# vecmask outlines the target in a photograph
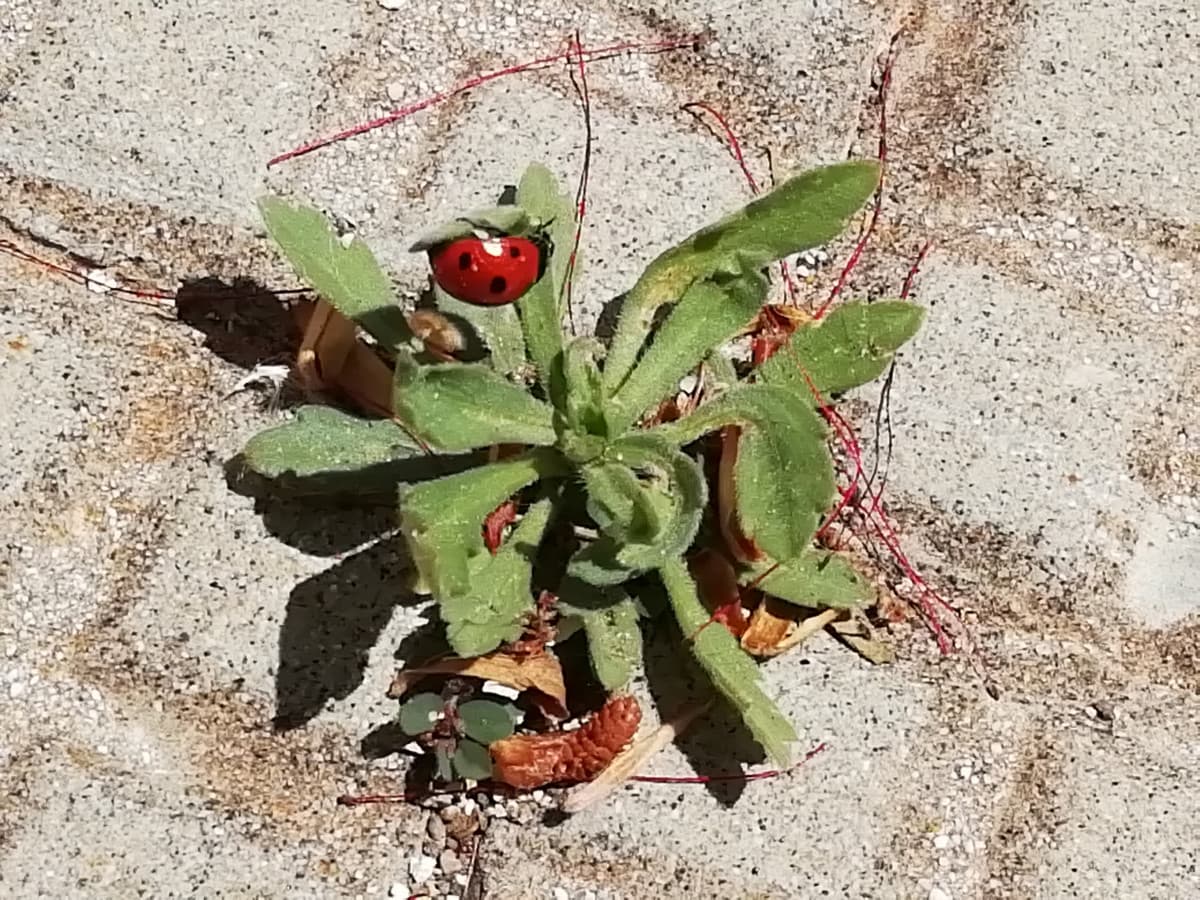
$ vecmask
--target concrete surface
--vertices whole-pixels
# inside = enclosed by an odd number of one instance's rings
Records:
[[[182,289],[178,315],[100,295],[0,253],[0,533],[0,894],[15,897],[324,897],[409,896],[565,897],[1178,898],[1200,894],[1200,700],[1200,294],[1194,145],[1197,12],[1186,4],[1134,3],[676,3],[666,19],[649,3],[262,3],[0,2],[0,238],[61,263]],[[308,510],[230,493],[221,466],[251,433],[283,416],[259,393],[225,396],[249,367],[287,349],[271,303],[212,299],[214,284],[292,284],[254,222],[252,199],[266,187],[300,194],[357,223],[410,297],[421,287],[422,261],[404,250],[418,229],[490,196],[532,158],[573,179],[582,137],[567,77],[557,68],[499,83],[429,113],[265,172],[265,157],[493,67],[548,51],[578,26],[589,44],[711,27],[716,41],[699,54],[613,60],[590,67],[597,138],[582,322],[588,323],[659,247],[743,199],[741,180],[717,140],[678,106],[705,99],[725,111],[750,148],[770,148],[779,169],[874,150],[870,60],[905,23],[890,112],[891,173],[882,226],[851,291],[893,293],[923,239],[939,240],[916,286],[929,323],[903,357],[892,396],[891,511],[913,561],[965,613],[1001,696],[989,700],[964,657],[940,658],[922,629],[897,625],[898,665],[873,670],[825,639],[767,666],[768,686],[809,741],[829,748],[787,779],[724,789],[642,785],[565,824],[540,823],[528,804],[485,803],[490,823],[470,880],[438,816],[413,806],[342,809],[338,793],[398,786],[404,767],[359,749],[392,708],[382,697],[397,655],[411,657],[423,612],[403,595],[404,562],[386,511]],[[730,723],[720,715],[653,763],[658,774],[728,770]],[[869,441],[875,391],[848,403]],[[825,266],[811,289],[818,295],[835,273]]]

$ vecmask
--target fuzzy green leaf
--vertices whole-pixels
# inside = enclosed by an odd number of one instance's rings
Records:
[[[582,473],[588,496],[587,508],[589,514],[604,533],[617,540],[645,543],[652,542],[662,527],[657,506],[648,488],[643,485],[633,470],[621,463],[600,462],[583,467]]]
[[[410,252],[426,251],[444,243],[472,235],[478,227],[494,230],[501,233],[517,235],[526,233],[530,225],[528,212],[518,205],[499,205],[474,210],[461,217],[423,233],[410,247]]]
[[[452,758],[453,765],[455,770],[461,778],[477,781],[484,781],[492,776],[492,764],[490,754],[486,747],[471,740],[461,740]]]
[[[531,584],[533,562],[550,518],[552,501],[545,499],[533,505],[494,556],[484,552],[471,558],[469,586],[463,593],[444,594],[439,597],[441,618],[447,623],[447,638],[455,653],[463,657],[477,656],[492,651],[501,644],[519,638],[523,630],[526,617],[534,608]]]
[[[345,243],[325,217],[315,209],[292,205],[277,197],[266,196],[259,199],[258,205],[268,232],[300,276],[337,310],[363,327],[385,346],[394,349],[407,343],[412,336],[402,311],[396,304],[391,284],[367,245],[357,236]]]
[[[248,475],[269,479],[277,489],[294,494],[393,495],[397,484],[424,480],[447,472],[452,467],[448,459],[427,456],[405,430],[391,420],[361,418],[327,406],[311,405],[298,408],[292,420],[260,432],[249,440],[241,453],[229,463],[235,481],[246,481]]]
[[[778,564],[768,561],[758,563],[742,572],[738,579],[743,584],[756,583],[758,588],[771,595],[800,606],[822,608],[851,608],[861,605],[871,599],[873,592],[869,583],[857,573],[846,559],[833,553],[809,550],[795,558]]]
[[[517,190],[516,201],[536,223],[546,227],[554,251],[547,270],[556,292],[556,297],[561,293],[569,264],[575,229],[574,200],[560,190],[557,180],[548,168],[540,164],[530,164],[524,173]],[[581,267],[582,251],[576,257],[574,267],[574,277],[578,277]]]
[[[478,699],[461,704],[458,709],[463,731],[467,736],[485,746],[510,736],[514,729],[514,720],[508,707],[490,700]]]
[[[679,625],[685,636],[695,636],[690,645],[692,652],[717,689],[739,713],[754,737],[778,765],[785,766],[791,762],[790,744],[798,739],[792,726],[758,685],[759,671],[752,659],[742,650],[737,641],[725,627],[703,627],[710,619],[710,615],[699,599],[695,585],[682,559],[668,561],[659,571]]]
[[[510,376],[520,373],[526,363],[524,339],[520,320],[513,305],[487,306],[466,303],[451,296],[435,284],[432,290],[438,310],[450,318],[467,335],[468,351],[485,348],[490,355],[487,361],[492,368],[503,375]],[[476,338],[480,347],[472,347],[472,338]]]
[[[583,623],[593,670],[602,686],[610,692],[620,690],[628,683],[642,659],[642,634],[638,623],[639,613],[635,602],[624,592],[611,588],[599,589],[569,578],[560,589],[559,611],[565,617],[576,617]]]
[[[400,707],[399,716],[399,726],[406,735],[415,736],[432,730],[438,714],[443,710],[445,702],[439,695],[432,693],[424,693],[413,696]]]
[[[544,446],[555,444],[554,411],[551,406],[536,399],[521,387],[485,365],[447,363],[420,367],[412,374],[399,375],[392,399],[396,417],[435,448],[447,452],[462,451],[504,443]]]
[[[627,380],[612,398],[615,410],[609,413],[610,433],[620,433],[647,409],[677,392],[680,379],[695,368],[718,346],[730,340],[747,327],[758,314],[767,295],[767,282],[758,272],[751,272],[741,277],[697,281],[691,285],[654,336],[653,341]]]
[[[735,275],[753,271],[781,258],[824,243],[839,234],[874,191],[879,179],[879,165],[872,161],[849,161],[811,170],[793,177],[734,213],[692,235],[654,260],[626,297],[605,367],[605,389],[614,395],[629,376],[651,326],[657,308],[680,298],[691,283],[720,271]]]
[[[584,434],[607,436],[607,429],[604,414],[604,399],[601,373],[595,360],[603,354],[602,345],[593,338],[579,337],[568,343],[552,374],[550,390],[553,403],[568,427]]]
[[[711,391],[714,395],[719,395],[738,385],[739,379],[732,360],[718,349],[709,354],[705,361],[705,378],[706,394]]]
[[[409,544],[423,588],[439,596],[465,593],[469,584],[469,559],[483,552],[482,523],[489,513],[519,490],[539,479],[566,475],[569,470],[563,458],[551,449],[537,449],[513,458],[424,483],[402,491],[400,495],[401,528]]]
[[[822,517],[831,505],[835,487],[832,463],[825,441],[827,429],[812,405],[785,388],[758,384],[739,386],[680,421],[652,429],[647,434],[663,437],[682,446],[713,430],[729,425],[743,425],[734,473],[738,510],[742,530],[774,559],[790,559],[800,556],[808,547]]]
[[[765,382],[789,387],[806,398],[815,399],[813,388],[822,398],[868,383],[881,375],[890,363],[897,349],[916,333],[924,317],[923,308],[904,301],[883,301],[874,303],[854,302],[838,306],[822,319],[799,328],[788,342],[759,368],[760,376]]]
[[[544,276],[516,301],[530,358],[536,368],[539,379],[546,383],[563,348],[562,309],[560,303],[562,280],[573,239],[573,205],[568,197],[560,193],[553,176],[544,166],[530,165],[524,174],[518,187],[516,201],[532,218],[542,223],[550,223],[548,230],[552,246],[552,255]]]
[[[645,476],[640,482],[661,523],[652,540],[641,542],[621,540],[605,535],[578,551],[568,565],[568,573],[591,585],[615,585],[639,573],[656,568],[665,560],[683,554],[695,537],[707,498],[707,484],[699,465],[692,459],[663,441],[645,433],[635,433],[610,444],[604,457],[607,462],[629,467]]]
[[[608,459],[626,465],[656,479],[660,487],[656,498],[662,525],[651,543],[629,542],[617,553],[620,560],[638,569],[657,568],[660,558],[677,556],[688,548],[695,537],[708,496],[703,472],[696,461],[662,441],[645,433],[636,433],[612,443],[605,454]]]

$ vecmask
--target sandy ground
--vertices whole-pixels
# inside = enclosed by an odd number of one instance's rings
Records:
[[[1158,2],[675,2],[664,15],[648,2],[202,2],[0,0],[0,239],[57,262],[181,290],[178,320],[0,256],[0,893],[12,898],[485,896],[491,898],[1177,898],[1200,895],[1200,422],[1198,106],[1200,9]],[[555,50],[576,27],[591,45],[711,28],[717,40],[700,53],[614,59],[590,67],[596,135],[586,283],[589,322],[659,248],[745,199],[744,184],[718,139],[678,106],[699,99],[722,108],[750,148],[769,149],[779,171],[875,150],[872,61],[904,24],[890,110],[891,172],[880,233],[850,292],[894,293],[921,241],[937,238],[914,297],[929,308],[928,325],[903,355],[891,401],[895,442],[889,493],[904,548],[970,621],[1001,696],[990,700],[962,656],[943,660],[920,628],[897,630],[898,664],[873,669],[823,638],[768,666],[768,688],[822,754],[789,778],[724,790],[643,785],[563,824],[546,824],[525,805],[488,805],[489,826],[473,868],[436,816],[415,807],[338,808],[338,793],[398,784],[398,762],[365,758],[359,743],[393,711],[383,695],[400,646],[424,619],[407,597],[390,516],[262,502],[230,492],[221,467],[251,433],[284,416],[255,391],[225,397],[249,367],[287,350],[270,304],[222,305],[214,287],[293,284],[257,225],[252,200],[266,188],[301,196],[356,223],[409,297],[422,286],[423,260],[404,251],[419,229],[488,198],[535,158],[573,180],[581,161],[581,121],[563,68],[501,81],[415,118],[266,171],[270,155],[454,84],[471,73]],[[661,774],[730,764],[720,716],[653,763]],[[869,427],[873,392],[850,405]]]

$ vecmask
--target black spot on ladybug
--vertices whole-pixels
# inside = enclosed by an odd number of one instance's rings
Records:
[[[490,291],[495,294],[499,294],[505,291],[507,284],[506,279],[501,276],[495,276],[490,283]]]
[[[464,252],[459,255],[458,264],[459,269],[464,271],[470,269],[472,262],[472,255],[468,252]]]
[[[522,253],[519,247],[514,246],[510,248],[509,254],[512,259],[517,259],[521,258]]]

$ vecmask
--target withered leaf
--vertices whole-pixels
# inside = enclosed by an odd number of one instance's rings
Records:
[[[534,691],[543,711],[555,718],[563,718],[567,716],[565,684],[559,659],[548,651],[525,655],[517,655],[499,650],[482,656],[469,658],[445,656],[417,666],[410,666],[398,672],[388,691],[388,697],[400,698],[425,676],[438,674],[455,675],[495,681],[521,691]]]
[[[302,383],[309,391],[338,391],[362,412],[390,417],[392,413],[391,397],[393,374],[389,367],[369,346],[358,340],[356,324],[323,301],[298,308],[296,314],[305,329],[296,365]]]
[[[801,613],[800,608],[766,594],[751,615],[748,627],[741,638],[741,647],[751,654],[760,657],[771,657],[782,651],[785,639],[794,627]]]
[[[895,662],[896,656],[894,648],[888,644],[873,638],[869,626],[857,619],[832,623],[831,627],[837,633],[837,637],[870,662],[876,665],[883,665]]]

